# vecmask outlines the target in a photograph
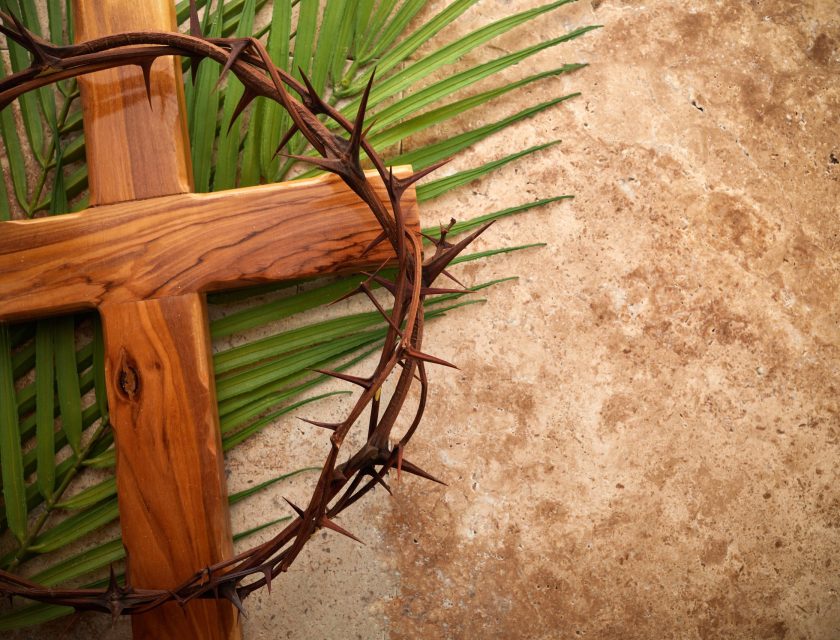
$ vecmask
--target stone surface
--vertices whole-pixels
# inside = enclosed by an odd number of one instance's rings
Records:
[[[461,371],[433,370],[432,405],[410,457],[450,483],[444,488],[404,477],[392,501],[380,494],[341,520],[368,543],[365,547],[322,533],[272,593],[248,600],[247,638],[389,638],[678,639],[749,638],[829,640],[840,635],[839,351],[840,145],[840,18],[835,1],[591,0],[564,7],[464,58],[460,69],[594,22],[606,27],[504,72],[508,81],[573,60],[591,63],[582,71],[520,90],[425,137],[438,139],[574,90],[584,94],[473,147],[442,173],[454,172],[551,139],[563,142],[425,207],[426,223],[488,212],[543,197],[571,192],[576,198],[497,223],[480,247],[546,242],[546,246],[459,268],[458,276],[472,285],[515,273],[521,278],[487,291],[488,303],[461,310],[428,328],[430,350],[459,364]],[[308,428],[290,419],[241,448],[229,461],[231,490],[264,480],[289,467],[282,456],[300,444],[311,449],[314,463],[322,453]],[[305,475],[234,511],[234,530],[255,525],[283,507],[282,496],[303,497],[312,478]],[[448,40],[542,0],[482,0],[439,38]],[[128,627],[80,618],[64,637],[124,638]],[[311,410],[324,420],[348,406],[342,400]],[[447,2],[433,1],[423,10],[428,16]]]
[[[525,103],[579,89],[584,95],[476,147],[456,161],[456,170],[542,141],[561,139],[561,144],[429,207],[428,215],[500,209],[539,196],[573,192],[575,200],[502,223],[488,233],[487,246],[545,241],[548,246],[463,270],[473,283],[516,272],[522,279],[490,291],[487,306],[470,308],[431,329],[428,341],[463,370],[436,372],[434,403],[416,457],[451,483],[444,489],[406,481],[395,502],[386,532],[398,574],[397,592],[388,604],[385,638],[836,638],[840,632],[838,421],[838,233],[840,17],[834,2],[579,2],[542,19],[526,33],[510,34],[477,57],[507,52],[584,24],[603,23],[605,28],[511,71],[511,79],[562,61],[588,61],[590,68],[522,93]],[[459,30],[500,16],[540,2],[481,2]],[[481,114],[487,120],[516,110],[512,97]]]

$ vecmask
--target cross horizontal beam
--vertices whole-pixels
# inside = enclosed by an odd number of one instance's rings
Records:
[[[0,223],[0,322],[80,311],[110,304],[205,292],[270,281],[313,276],[338,270],[348,272],[379,264],[394,254],[386,241],[364,255],[364,251],[382,230],[367,205],[333,176],[205,194],[182,194],[99,206],[79,213],[43,219]],[[403,208],[411,229],[420,228],[413,190],[403,198]],[[385,187],[377,178],[379,196],[387,203]],[[411,168],[402,168],[395,175],[408,175]]]

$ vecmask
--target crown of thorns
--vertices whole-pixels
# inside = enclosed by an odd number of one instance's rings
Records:
[[[303,508],[290,503],[297,516],[275,537],[228,560],[196,570],[190,578],[168,589],[142,589],[119,585],[112,569],[107,589],[53,589],[0,570],[0,595],[19,596],[36,601],[119,615],[144,613],[167,602],[186,603],[197,598],[226,598],[242,611],[242,599],[264,586],[270,588],[273,579],[288,569],[317,529],[324,527],[358,540],[333,519],[379,484],[391,493],[385,478],[392,469],[441,482],[402,455],[422,419],[429,391],[426,364],[454,365],[422,351],[425,296],[465,290],[435,287],[434,282],[445,272],[447,266],[488,224],[453,245],[446,240],[447,226],[437,239],[431,238],[435,250],[425,261],[420,240],[406,226],[401,206],[402,196],[410,186],[443,164],[438,163],[404,178],[397,178],[367,141],[363,123],[374,74],[365,88],[354,122],[346,118],[320,97],[302,72],[303,83],[273,64],[264,46],[255,38],[207,38],[202,35],[195,4],[191,1],[190,34],[147,31],[120,33],[73,45],[59,46],[44,40],[27,30],[17,17],[0,11],[0,33],[27,49],[32,58],[30,67],[0,80],[0,110],[22,94],[65,79],[119,66],[134,65],[141,67],[149,93],[151,64],[160,56],[177,55],[188,58],[194,78],[200,60],[211,59],[223,66],[220,79],[232,72],[246,87],[233,120],[259,95],[280,103],[294,122],[277,146],[277,153],[338,175],[368,206],[382,230],[366,251],[385,241],[393,248],[397,270],[392,281],[373,271],[350,295],[364,294],[388,323],[387,335],[375,369],[366,378],[333,371],[318,371],[360,387],[360,394],[342,422],[305,421],[330,433],[329,449],[311,497]],[[339,452],[352,427],[368,411],[366,442],[343,463],[338,463]],[[419,399],[408,428],[399,438],[392,432],[415,382],[419,387]],[[380,201],[361,167],[361,153],[365,153],[387,188],[388,205]],[[282,149],[300,131],[319,156],[283,155]],[[371,292],[375,283],[385,289],[393,299],[392,310],[386,311]],[[394,392],[385,403],[381,397],[382,385],[394,376]],[[318,116],[325,116],[339,125],[345,135],[332,133]]]

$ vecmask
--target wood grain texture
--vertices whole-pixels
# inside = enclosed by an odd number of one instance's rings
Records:
[[[136,66],[127,66],[86,75],[79,78],[84,117],[85,140],[88,154],[103,161],[89,164],[89,180],[92,206],[192,191],[192,174],[182,79],[179,58],[170,56],[158,59],[151,67],[151,104],[146,92],[143,70]],[[80,42],[119,32],[148,30],[177,31],[174,3],[170,0],[135,0],[128,2],[109,0],[73,0],[76,42]]]
[[[327,177],[206,194],[185,194],[98,207],[80,213],[39,220],[0,222],[0,320],[14,320],[81,310],[116,303],[232,288],[261,282],[309,276],[379,264],[393,254],[386,242],[362,257],[365,248],[379,233],[379,225],[365,204],[336,178]],[[419,219],[414,190],[405,193],[403,202],[406,219],[412,228],[419,229]],[[377,178],[380,196],[387,202],[384,186]],[[411,168],[400,168],[396,175],[407,175]]]
[[[106,305],[101,308],[106,344],[106,369],[110,415],[116,427],[117,477],[123,542],[133,585],[142,588],[173,588],[211,560],[233,555],[223,465],[223,452],[218,421],[206,307],[201,293],[155,300]],[[194,602],[184,609],[177,605],[168,605],[161,611],[134,618],[134,638],[234,638],[239,636],[233,608],[226,602]]]
[[[170,589],[202,567],[233,556],[205,303],[201,293],[184,296],[111,305],[101,310],[106,338],[107,392],[117,447],[117,477],[122,536],[128,557],[127,574],[134,585]],[[180,61],[170,57],[155,61],[150,70],[150,98],[146,91],[142,69],[128,66],[79,78],[82,95],[92,210],[80,216],[94,223],[93,227],[79,229],[73,219],[56,219],[61,230],[72,230],[77,244],[54,246],[52,260],[74,264],[95,263],[103,232],[125,218],[106,207],[97,212],[96,206],[124,202],[128,210],[135,210],[135,202],[192,191],[192,173]],[[169,604],[131,620],[135,640],[206,638],[214,640],[240,640],[241,632],[234,607],[225,601],[203,601],[181,606]],[[86,40],[121,31],[177,29],[172,0],[73,0],[76,38]],[[130,257],[144,251],[139,247],[112,254],[105,271],[131,279],[134,266]],[[20,231],[35,239],[41,233],[31,226]],[[123,227],[121,231],[127,239],[138,231]],[[42,283],[56,275],[44,273]],[[51,252],[47,247],[41,247],[42,256]],[[3,281],[16,278],[11,272]]]

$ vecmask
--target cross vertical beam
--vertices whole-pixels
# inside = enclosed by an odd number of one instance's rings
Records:
[[[199,569],[233,556],[223,464],[223,454],[217,411],[209,332],[203,293],[103,306],[101,310],[106,342],[106,370],[110,411],[115,430],[118,487],[123,543],[128,553],[128,574],[135,587],[173,588]],[[232,639],[241,637],[232,604],[222,600],[202,600],[185,605],[167,604],[149,613],[132,616],[134,639],[191,638]]]
[[[92,206],[189,192],[193,190],[192,168],[180,61],[173,56],[155,60],[150,72],[151,110],[142,70],[135,66],[125,66],[80,77],[85,128],[85,141],[89,168],[90,202]],[[94,0],[73,0],[75,40],[82,42],[119,32],[148,30],[177,31],[174,3],[160,0],[109,0],[105,3]]]
[[[233,556],[233,552],[204,293],[192,293],[182,296],[104,305],[100,308],[106,343],[106,370],[111,421],[114,426],[117,460],[117,480],[123,543],[128,554],[127,575],[136,588],[173,588],[200,568]],[[124,67],[80,77],[92,206],[188,192],[192,190],[192,174],[180,60],[169,57],[157,60],[150,70],[151,110],[142,68]],[[235,640],[242,637],[233,606],[227,601],[202,600],[181,607],[171,603],[132,618],[133,633],[136,640],[186,639]],[[77,40],[83,41],[123,31],[154,30],[177,30],[173,0],[112,1],[103,6],[100,0],[73,0]]]

